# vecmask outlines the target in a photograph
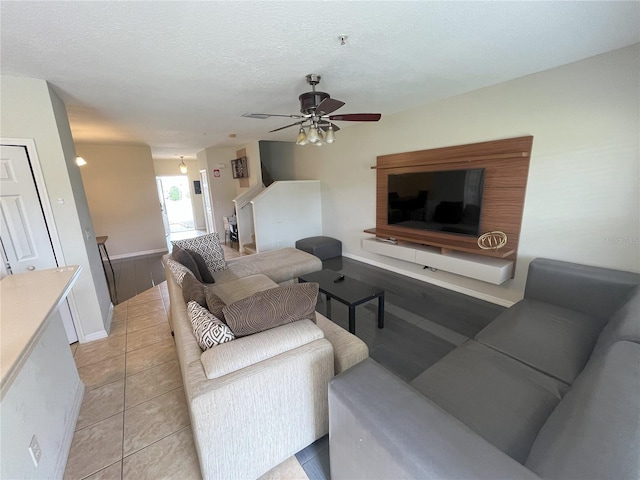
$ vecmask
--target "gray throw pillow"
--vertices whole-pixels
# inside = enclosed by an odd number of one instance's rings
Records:
[[[204,291],[206,302],[206,306],[211,313],[226,323],[223,310],[226,305],[219,296],[214,293],[212,288],[208,287],[204,287]]]
[[[197,252],[187,249],[186,250],[191,256],[197,265],[200,275],[204,283],[211,284],[215,283],[215,280],[210,271],[203,257]]]
[[[189,269],[195,278],[201,282],[202,282],[202,277],[199,271],[198,266],[193,258],[189,252],[175,245],[174,244],[172,251],[171,258],[184,266]]]
[[[184,300],[187,305],[190,301],[194,301],[204,308],[207,308],[207,303],[205,295],[205,286],[199,281],[194,277],[190,275],[186,275],[183,279],[182,286],[182,292]]]
[[[258,292],[244,299],[227,306],[223,309],[225,321],[236,337],[240,337],[252,334],[303,319],[309,319],[315,322],[315,310],[319,286],[318,283],[309,282],[278,287]]]

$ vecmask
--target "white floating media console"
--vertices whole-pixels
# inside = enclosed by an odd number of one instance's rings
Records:
[[[513,261],[469,253],[454,251],[449,251],[444,255],[439,248],[407,243],[397,244],[390,243],[373,238],[362,238],[362,248],[366,251],[441,270],[498,285],[511,278],[513,269]]]

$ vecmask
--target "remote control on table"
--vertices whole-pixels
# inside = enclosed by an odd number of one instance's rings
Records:
[[[334,283],[337,283],[343,281],[345,278],[345,276],[341,274],[341,275],[338,276],[334,281]]]

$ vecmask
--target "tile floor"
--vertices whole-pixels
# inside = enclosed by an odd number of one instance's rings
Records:
[[[64,479],[179,479],[201,479],[175,346],[167,320],[169,300],[165,281],[115,307],[110,337],[81,345],[71,345],[79,374],[86,388],[65,472]],[[264,476],[269,479],[308,479],[295,457],[291,458]]]

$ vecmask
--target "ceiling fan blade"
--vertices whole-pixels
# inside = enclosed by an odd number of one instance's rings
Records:
[[[342,107],[345,103],[339,100],[334,99],[330,98],[325,98],[316,108],[315,113],[320,116],[327,115]]]
[[[301,120],[303,121],[296,122],[279,128],[270,131],[267,133],[272,133],[278,131],[288,128],[292,126],[299,125],[305,122],[305,120]]]
[[[346,121],[379,121],[382,115],[378,113],[374,114],[372,113],[359,113],[357,114],[353,114],[333,115],[329,116],[329,120]]]
[[[277,114],[255,113],[246,113],[242,114],[243,117],[259,119],[265,119],[271,117],[276,117],[297,118],[303,118],[303,116],[301,115],[291,115]]]

